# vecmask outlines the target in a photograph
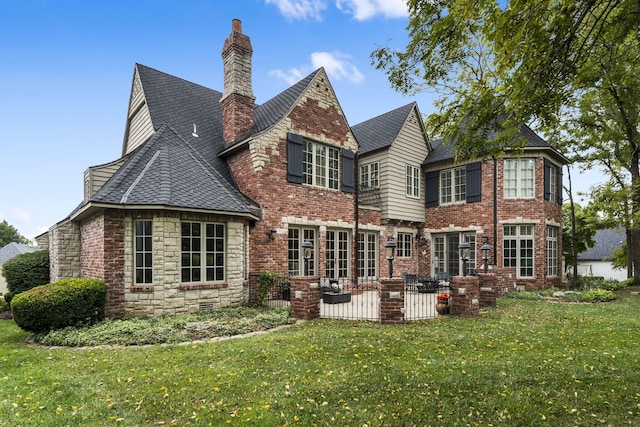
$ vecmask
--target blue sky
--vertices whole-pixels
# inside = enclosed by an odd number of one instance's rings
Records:
[[[319,67],[325,67],[349,124],[353,125],[416,100],[423,115],[432,114],[435,95],[427,93],[407,98],[392,90],[386,76],[371,66],[369,56],[378,45],[401,48],[407,45],[407,10],[402,0],[41,0],[1,0],[0,5],[0,220],[5,220],[31,239],[68,215],[83,198],[83,172],[90,167],[120,158],[134,64],[139,63],[222,92],[222,44],[231,31],[231,21],[235,18],[242,20],[243,32],[251,38],[253,49],[253,88],[257,103],[263,103]]]

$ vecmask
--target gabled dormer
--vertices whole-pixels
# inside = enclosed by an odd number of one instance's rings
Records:
[[[414,102],[354,126],[352,130],[360,146],[359,155],[359,198],[360,206],[371,206],[380,208],[382,221],[393,221],[424,222],[424,183],[421,165],[431,149],[417,104]]]

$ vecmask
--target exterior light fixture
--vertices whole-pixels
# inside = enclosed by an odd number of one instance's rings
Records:
[[[459,254],[462,260],[463,266],[463,276],[466,276],[468,272],[467,269],[467,263],[469,259],[470,244],[467,242],[463,242],[458,245]]]
[[[396,244],[393,236],[389,236],[388,240],[384,245],[386,258],[389,263],[388,271],[389,269],[389,278],[392,278],[393,274],[393,262],[395,255]]]
[[[268,233],[270,240],[275,240],[275,236],[277,232],[277,230],[275,229],[271,229]]]
[[[491,249],[491,247],[488,242],[488,236],[484,235],[483,238],[483,244],[480,249],[481,250],[484,264],[484,273],[486,274],[488,270],[488,265],[489,253]]]
[[[308,276],[309,272],[309,261],[312,255],[313,245],[313,243],[307,240],[305,241],[304,241],[302,245],[305,270],[305,276]]]

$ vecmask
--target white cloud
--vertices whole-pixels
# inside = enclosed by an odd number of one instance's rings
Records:
[[[322,20],[322,16],[321,12],[325,10],[327,6],[326,4],[326,0],[265,0],[267,4],[272,4],[276,6],[281,14],[288,20],[297,20],[312,19],[320,21]]]
[[[17,223],[32,224],[32,211],[26,209],[18,208],[10,208],[4,212],[0,212],[0,221],[5,220],[11,225],[17,228],[18,227],[12,223]]]
[[[408,16],[408,10],[406,0],[336,0],[336,7],[340,10],[353,15],[356,20],[361,21],[366,20],[381,14],[384,18],[402,18]]]
[[[271,70],[268,76],[284,80],[287,84],[292,85],[299,81],[314,70],[323,67],[331,79],[339,80],[345,79],[353,83],[360,83],[364,80],[364,76],[359,70],[351,61],[351,56],[337,51],[332,53],[326,52],[315,52],[311,54],[311,65],[298,68],[292,68],[286,71],[280,70]]]
[[[281,70],[275,70],[269,71],[268,75],[275,78],[284,80],[288,85],[292,85],[296,83],[312,71],[310,67],[304,68],[292,68],[285,72]]]
[[[312,64],[314,68],[324,67],[329,77],[339,80],[344,78],[354,83],[359,83],[364,80],[364,76],[351,61],[351,56],[337,51],[332,53],[326,52],[316,52],[311,55]]]

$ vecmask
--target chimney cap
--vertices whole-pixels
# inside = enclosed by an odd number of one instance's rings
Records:
[[[236,32],[242,34],[242,24],[240,19],[233,19],[232,22],[232,32]]]

